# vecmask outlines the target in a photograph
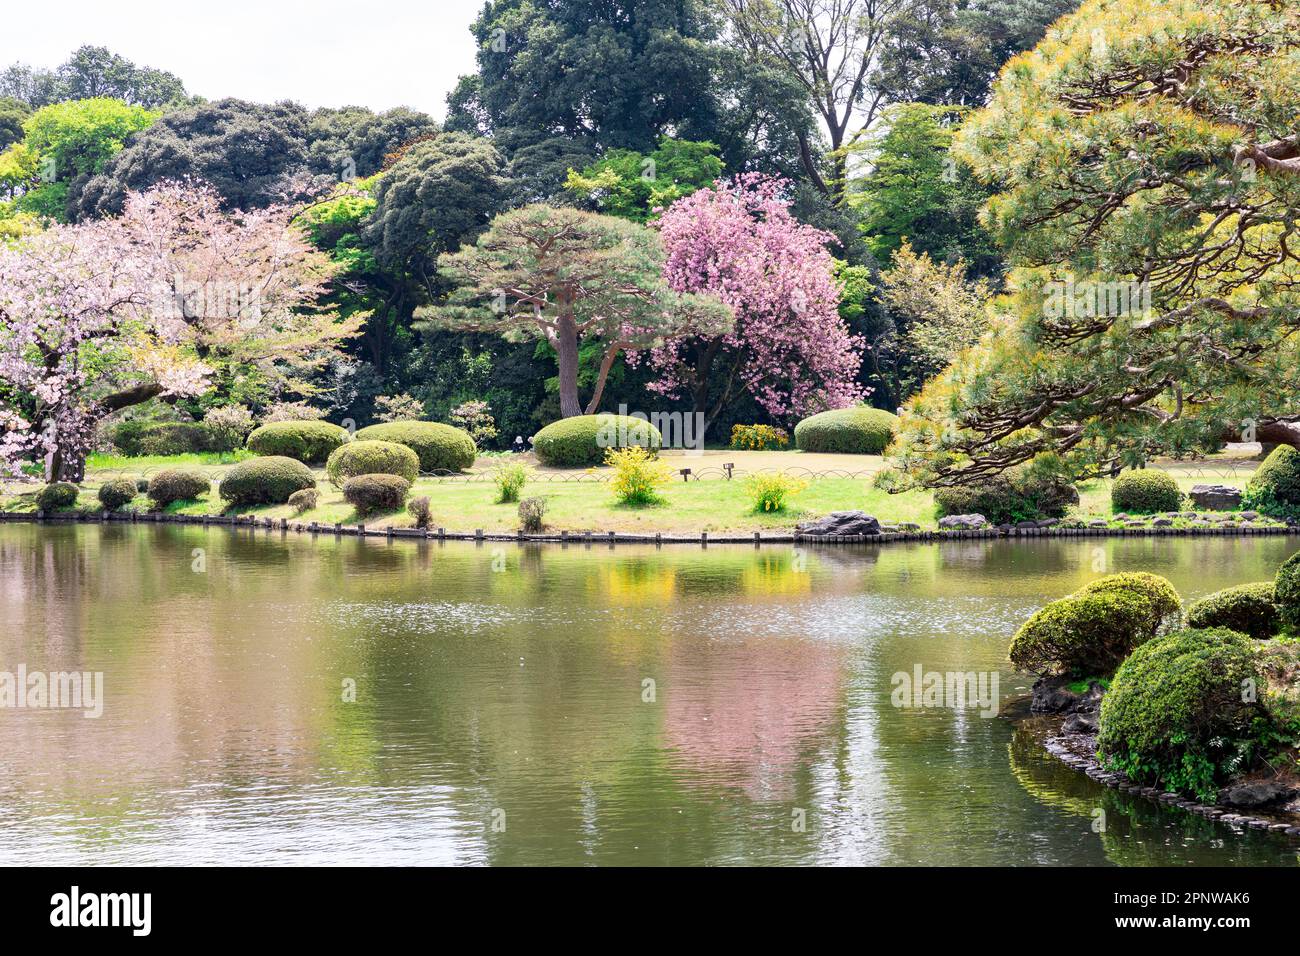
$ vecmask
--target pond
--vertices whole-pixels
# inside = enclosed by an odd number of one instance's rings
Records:
[[[344,863],[639,864],[1296,864],[1296,844],[1262,833],[1233,834],[1221,825],[1104,789],[1047,757],[1027,727],[1007,718],[1008,702],[1029,686],[1005,661],[1009,636],[1031,611],[1104,572],[1147,569],[1170,577],[1187,600],[1234,583],[1268,578],[1295,546],[1284,537],[1075,539],[825,548],[536,546],[394,541],[166,525],[0,525],[0,670],[103,672],[102,716],[89,719],[76,709],[0,709],[0,864]],[[998,672],[1003,715],[983,718],[976,709],[893,706],[894,674],[923,671]]]

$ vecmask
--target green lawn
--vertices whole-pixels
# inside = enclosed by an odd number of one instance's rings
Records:
[[[584,481],[560,481],[555,470],[537,469],[521,495],[547,498],[547,530],[644,533],[731,532],[789,529],[800,520],[840,510],[863,510],[886,523],[912,522],[932,528],[936,520],[932,494],[919,490],[893,495],[873,488],[868,478],[814,477],[783,512],[755,512],[743,478],[674,481],[664,491],[665,504],[634,509],[615,502],[607,483],[593,480],[599,470],[576,471],[565,477],[587,477]],[[434,526],[454,531],[513,531],[519,526],[516,503],[495,503],[495,484],[481,480],[420,479],[411,494],[430,498]],[[112,477],[142,477],[166,467],[200,467],[216,481],[246,452],[235,456],[197,455],[138,458],[93,456],[77,507],[98,512],[96,492],[100,483]],[[1158,465],[1172,474],[1185,491],[1198,482],[1244,485],[1256,462],[1241,458],[1218,458],[1193,464],[1168,462]],[[236,510],[243,513],[295,518],[306,522],[356,524],[363,521],[319,469],[321,500],[317,508],[298,517],[287,505]],[[1109,480],[1081,485],[1080,517],[1109,517]],[[779,470],[805,464],[790,453],[747,453],[743,464],[750,470]],[[0,492],[0,507],[14,511],[34,511],[34,494],[39,486],[11,484]],[[856,474],[878,470],[882,459],[870,456],[843,456],[843,468],[818,460],[821,470]],[[207,499],[170,506],[169,511],[191,514],[224,513],[214,486]],[[404,513],[368,516],[363,522],[371,526],[408,526],[412,520]],[[146,511],[150,502],[141,495],[133,506]],[[805,478],[802,466],[792,470]]]

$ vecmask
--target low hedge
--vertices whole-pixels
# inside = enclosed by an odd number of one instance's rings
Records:
[[[1063,517],[1068,508],[1079,503],[1079,491],[1065,481],[1020,470],[986,479],[977,486],[935,489],[934,495],[939,517],[967,514],[980,514],[994,524],[1013,523],[1026,520],[1033,521]]]
[[[376,512],[395,511],[403,507],[411,486],[409,481],[397,475],[382,474],[364,474],[348,479],[343,487],[344,500],[353,505],[360,516]]]
[[[1121,665],[1101,705],[1098,744],[1103,763],[1138,782],[1151,783],[1171,790],[1192,792],[1202,799],[1212,798],[1222,777],[1242,759],[1253,719],[1261,712],[1253,696],[1242,693],[1248,682],[1263,687],[1252,644],[1244,635],[1228,629],[1182,630],[1140,645]]]
[[[1274,598],[1275,587],[1273,582],[1257,582],[1228,588],[1214,593],[1196,602],[1188,609],[1187,622],[1189,627],[1198,629],[1225,628],[1259,639],[1269,639],[1281,629],[1281,619]]]
[[[1279,445],[1254,472],[1247,484],[1243,498],[1243,506],[1277,518],[1300,518],[1300,452],[1290,445]]]
[[[184,501],[193,500],[209,492],[211,487],[209,478],[201,472],[183,469],[169,469],[158,473],[151,478],[148,485],[147,494],[151,501],[158,507],[163,507],[176,501]]]
[[[1279,612],[1281,623],[1290,628],[1300,628],[1300,551],[1285,561],[1279,569],[1274,582],[1274,600]]]
[[[1050,603],[1030,617],[1013,637],[1009,651],[1010,660],[1019,669],[1041,674],[1103,675],[1112,672],[1134,648],[1151,637],[1149,626],[1151,611],[1149,603],[1129,592],[1118,590],[1109,592],[1075,595]]]
[[[265,424],[252,431],[247,438],[246,447],[258,455],[288,457],[307,464],[318,464],[326,461],[335,450],[349,441],[349,433],[341,427],[324,421],[286,421]]]
[[[1151,469],[1141,469],[1123,473],[1113,481],[1111,492],[1112,511],[1116,513],[1153,513],[1178,511],[1181,507],[1183,495],[1174,479],[1165,472]]]
[[[295,492],[316,486],[316,479],[312,472],[304,463],[286,456],[267,456],[247,460],[237,465],[227,473],[220,483],[218,493],[221,498],[233,505],[285,504]]]
[[[606,450],[640,445],[657,453],[662,445],[662,436],[654,426],[640,418],[610,414],[565,417],[544,427],[533,437],[533,447],[540,464],[553,467],[590,467],[604,464]]]
[[[221,441],[201,422],[141,422],[132,420],[120,423],[112,430],[111,437],[114,446],[126,456],[156,455],[161,456],[222,451]]]
[[[296,514],[300,515],[317,507],[319,502],[319,491],[313,487],[294,492],[287,500],[287,504],[294,509]]]
[[[420,470],[424,472],[447,471],[455,472],[465,470],[473,466],[477,453],[476,445],[468,432],[450,425],[424,421],[403,420],[369,426],[358,431],[354,437],[358,440],[374,440],[398,443],[411,449],[418,457]]]
[[[79,491],[78,487],[74,484],[66,482],[55,482],[46,485],[36,495],[35,502],[39,510],[49,512],[74,507],[77,502]]]
[[[409,483],[415,481],[420,471],[420,462],[415,452],[407,446],[393,442],[374,440],[354,440],[331,454],[325,466],[329,481],[340,488],[346,480],[362,475],[387,474],[400,476]]]
[[[107,511],[115,511],[132,502],[138,493],[136,482],[132,479],[118,478],[104,482],[100,487],[97,496],[102,507]]]
[[[799,421],[794,430],[796,447],[803,451],[812,452],[880,455],[888,447],[897,431],[897,416],[883,410],[861,405],[853,408],[830,410]]]

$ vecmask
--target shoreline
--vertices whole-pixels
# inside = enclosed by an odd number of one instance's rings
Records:
[[[426,530],[388,526],[378,527],[294,521],[288,518],[263,518],[256,515],[197,515],[145,512],[57,513],[0,511],[0,521],[99,524],[105,523],[214,525],[257,530],[414,540],[504,541],[547,543],[668,544],[777,544],[880,545],[892,543],[931,543],[959,540],[1001,540],[1037,538],[1231,537],[1300,535],[1300,527],[1285,525],[1242,526],[1230,521],[1212,527],[1018,528],[951,529],[885,532],[873,535],[809,535],[796,532],[735,534],[703,531],[694,534],[569,531],[526,533],[520,530],[513,533],[491,532],[479,528],[471,532],[439,528]]]

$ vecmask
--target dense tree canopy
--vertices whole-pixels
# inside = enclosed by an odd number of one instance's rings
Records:
[[[75,51],[68,60],[54,71],[36,70],[21,64],[13,64],[0,73],[0,96],[16,98],[34,109],[67,100],[110,98],[151,109],[182,101],[186,95],[182,81],[171,73],[138,65],[102,47],[84,46]]]
[[[996,335],[986,346],[967,351],[915,401],[903,425],[907,439],[902,460],[930,482],[966,483],[1045,454],[1076,473],[1151,454],[1215,449],[1226,436],[1295,440],[1300,370],[1296,350],[1299,262],[1291,236],[1300,206],[1300,152],[1294,120],[1300,113],[1300,73],[1296,68],[1300,13],[1293,5],[1256,0],[1089,0],[1031,52],[1014,59],[1003,72],[989,107],[962,128],[958,151],[980,177],[1000,190],[987,209],[990,228],[1013,257],[1012,292],[1000,306]]]

